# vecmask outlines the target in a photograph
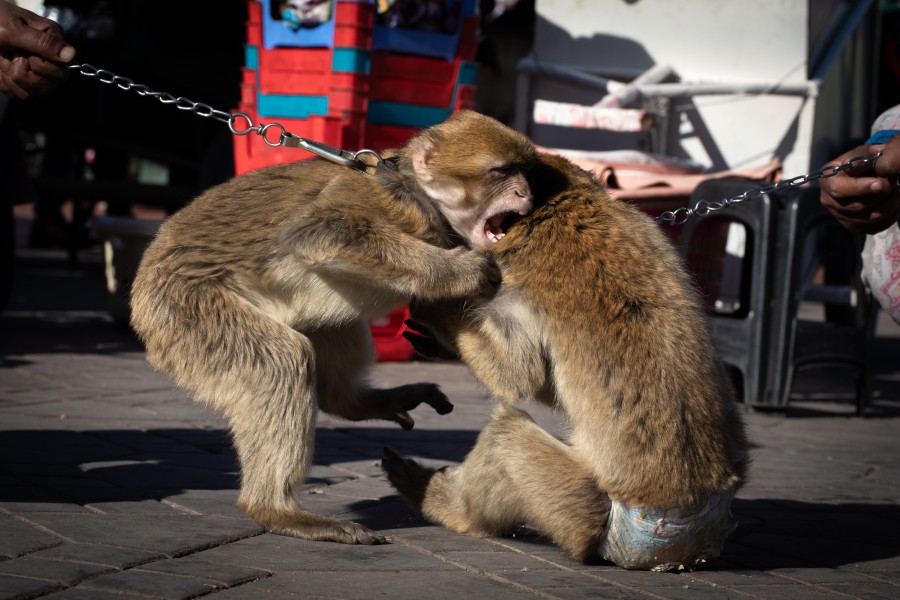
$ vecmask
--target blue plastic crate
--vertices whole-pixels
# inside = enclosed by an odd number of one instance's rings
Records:
[[[460,6],[459,22],[454,33],[442,33],[402,27],[391,27],[377,22],[373,28],[372,45],[373,49],[424,56],[436,57],[451,61],[456,56],[462,24],[462,18],[476,14],[476,0],[444,0],[445,6],[458,2]]]
[[[367,50],[352,48],[335,48],[333,53],[332,64],[332,70],[338,72],[370,73],[371,69],[371,53]]]
[[[318,25],[293,29],[283,20],[274,18],[272,14],[273,1],[277,7],[278,0],[262,0],[262,9],[263,46],[268,49],[273,49],[279,47],[332,47],[334,42],[335,8],[336,0],[331,1],[330,19]]]
[[[476,83],[479,66],[479,63],[474,61],[463,61],[460,65],[458,78],[457,79],[457,83],[462,84],[474,85]]]
[[[257,110],[259,115],[265,117],[306,118],[310,116],[323,116],[328,114],[329,104],[329,98],[325,96],[281,95],[257,93]]]
[[[252,45],[244,45],[245,62],[245,66],[252,69],[259,69],[259,56],[257,47]]]

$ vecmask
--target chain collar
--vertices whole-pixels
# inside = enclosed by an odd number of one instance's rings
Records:
[[[130,79],[93,66],[89,64],[77,64],[68,67],[87,77],[95,78],[102,83],[113,85],[123,90],[135,92],[139,95],[157,99],[164,104],[174,104],[176,108],[194,113],[199,116],[213,119],[225,123],[233,134],[241,136],[254,133],[262,137],[266,144],[273,147],[282,146],[300,148],[340,165],[348,167],[363,173],[375,165],[362,157],[375,158],[376,164],[381,162],[381,157],[376,151],[368,149],[352,152],[301,137],[287,132],[283,126],[277,123],[265,124],[255,124],[250,116],[242,112],[230,113],[215,109],[211,106],[185,97],[177,97],[169,93],[154,91],[146,85],[136,83]]]
[[[174,104],[176,108],[225,123],[233,134],[241,136],[254,133],[260,136],[267,145],[275,147],[283,146],[303,149],[334,163],[351,168],[362,173],[369,173],[378,168],[397,168],[392,164],[388,165],[376,151],[367,149],[352,152],[301,137],[287,132],[283,126],[277,123],[255,124],[250,116],[242,112],[229,113],[183,97],[178,97],[166,92],[157,92],[145,85],[88,64],[69,65],[83,76],[95,78],[102,83],[113,85],[123,90],[135,92],[139,95],[155,98],[164,104]],[[855,157],[840,165],[831,166],[812,173],[747,191],[739,195],[717,201],[698,200],[693,206],[679,208],[674,211],[666,211],[655,218],[658,223],[666,225],[682,225],[693,217],[703,217],[737,203],[755,199],[765,195],[800,186],[815,180],[832,177],[843,171],[861,168],[872,164],[881,156],[881,152],[869,157]],[[900,173],[894,179],[893,183],[900,188]]]

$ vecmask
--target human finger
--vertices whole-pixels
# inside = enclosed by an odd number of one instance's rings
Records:
[[[0,70],[3,74],[8,89],[15,98],[25,100],[37,97],[43,97],[49,95],[55,87],[55,82],[40,75],[30,69],[27,58],[23,56],[18,56],[11,59],[0,59]]]
[[[874,165],[874,171],[876,175],[888,178],[896,178],[900,173],[900,135],[896,135],[885,144],[871,147],[873,152],[881,152],[881,156],[876,161]]]
[[[59,83],[67,79],[69,75],[69,69],[58,64],[36,56],[27,57],[28,69],[39,76],[55,83]]]
[[[0,24],[0,49],[13,49],[40,56],[47,60],[64,63],[70,62],[75,56],[75,48],[66,43],[62,31],[56,23],[24,9],[13,7],[15,9],[6,23]]]

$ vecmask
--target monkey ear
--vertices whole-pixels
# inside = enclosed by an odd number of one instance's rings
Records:
[[[431,182],[434,178],[432,172],[432,163],[438,154],[437,147],[437,141],[428,135],[422,135],[411,148],[411,161],[416,175],[420,182],[425,183]]]

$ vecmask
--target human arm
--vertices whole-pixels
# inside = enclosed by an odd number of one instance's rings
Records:
[[[0,93],[19,99],[47,96],[68,76],[66,64],[71,62],[75,55],[75,49],[67,44],[58,25],[52,21],[5,1],[0,0]]]

